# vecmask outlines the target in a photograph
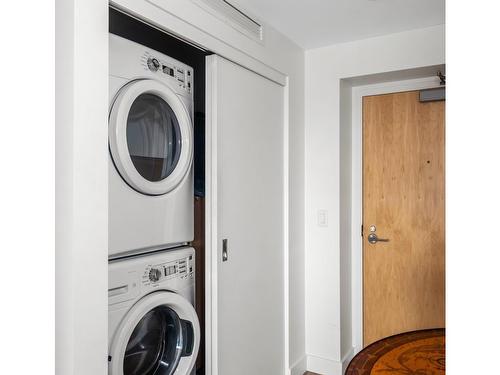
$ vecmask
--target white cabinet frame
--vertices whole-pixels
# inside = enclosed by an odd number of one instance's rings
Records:
[[[56,0],[56,375],[105,375],[107,371],[107,326],[108,170],[108,8],[110,4],[103,0]],[[288,177],[289,85],[287,76],[262,62],[272,60],[274,55],[260,45],[262,51],[253,56],[214,36],[181,19],[173,13],[162,11],[153,2],[133,0],[116,0],[113,5],[168,31],[186,38],[194,44],[203,46],[284,86],[286,94],[284,131],[285,175],[284,207],[285,271],[285,373],[289,374],[289,331],[288,196],[289,186]],[[210,332],[207,331],[207,374],[210,374],[211,363]],[[207,236],[207,266],[209,266],[211,247]],[[223,32],[224,25],[217,25],[217,32]],[[208,288],[207,297],[214,298]],[[207,312],[211,304],[207,300]]]
[[[107,318],[108,178],[108,143],[107,139],[108,95],[108,3],[102,0],[56,0],[56,375],[103,375],[107,373]]]

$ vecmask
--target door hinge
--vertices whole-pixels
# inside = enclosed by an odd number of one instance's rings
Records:
[[[361,226],[361,236],[362,238],[364,234],[363,230],[364,232],[364,228],[362,224]]]

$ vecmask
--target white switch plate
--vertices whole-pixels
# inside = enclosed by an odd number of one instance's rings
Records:
[[[328,225],[328,211],[323,209],[319,210],[318,211],[318,226],[323,227],[327,227]]]

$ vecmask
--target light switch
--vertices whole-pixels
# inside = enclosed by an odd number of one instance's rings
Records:
[[[327,227],[328,225],[328,212],[329,211],[321,209],[323,210],[318,210],[318,226],[323,227]]]

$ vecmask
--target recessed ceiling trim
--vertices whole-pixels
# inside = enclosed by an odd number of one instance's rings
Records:
[[[318,0],[314,1],[298,0],[227,0],[251,15],[257,17],[265,27],[270,26],[306,50],[359,40],[443,25],[445,21],[445,0],[379,0],[375,1],[361,0]]]
[[[228,1],[224,0],[190,0],[203,9],[227,24],[236,30],[250,38],[260,43],[263,43],[264,34],[263,33],[263,24],[232,4]]]

